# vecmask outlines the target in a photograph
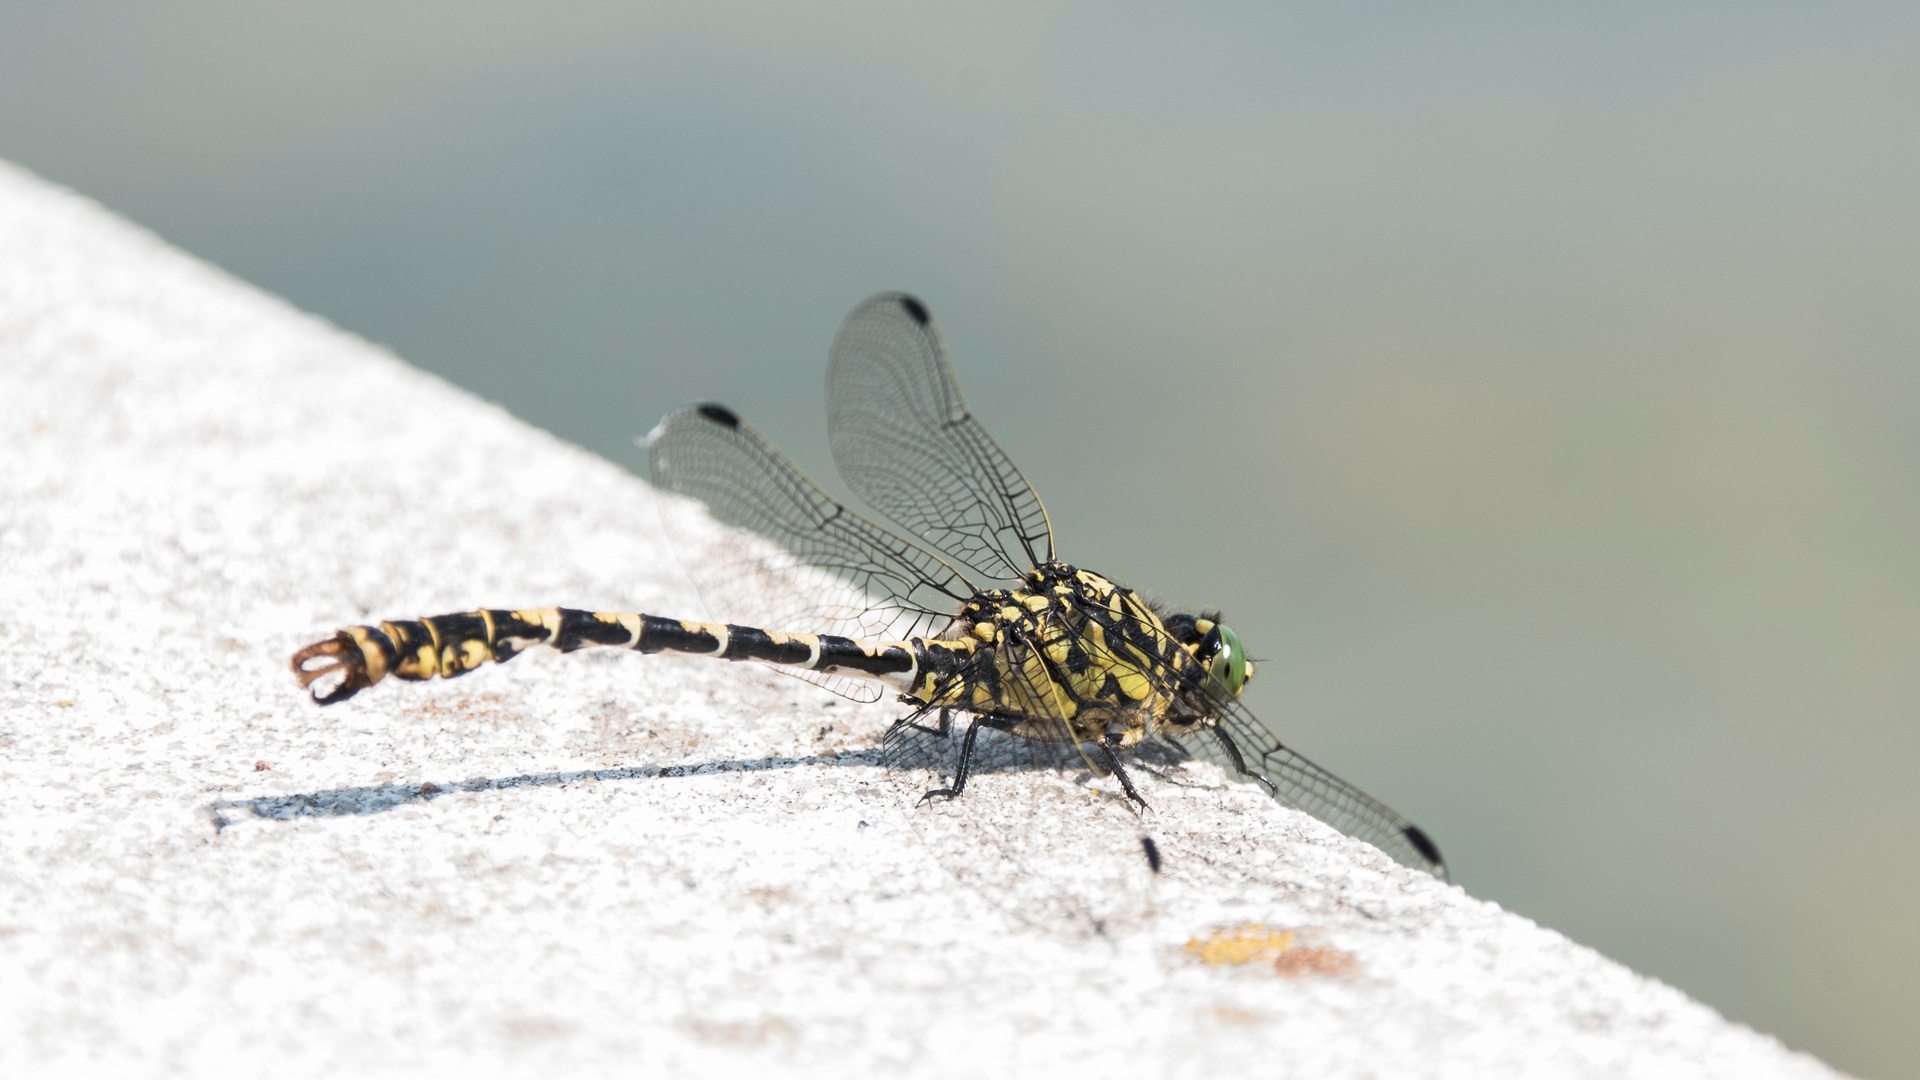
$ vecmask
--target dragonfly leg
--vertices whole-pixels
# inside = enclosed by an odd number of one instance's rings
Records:
[[[1240,750],[1228,733],[1215,727],[1211,733],[1225,748],[1237,772],[1241,775],[1257,780],[1268,789],[1270,796],[1277,797],[1277,786],[1265,776],[1251,771],[1247,766]]]
[[[943,706],[939,711],[938,728],[930,728],[923,724],[917,723],[909,724],[914,729],[935,736],[941,739],[950,739],[952,735],[951,709]]]
[[[1143,810],[1151,810],[1150,806],[1137,791],[1112,747],[1102,743],[1099,747],[1112,773],[1119,781],[1126,795]]]
[[[919,802],[923,803],[934,797],[957,798],[964,789],[971,767],[978,732],[983,726],[1003,732],[1012,729],[1018,721],[993,716],[978,716],[971,722],[964,738],[954,781],[951,787],[926,792]]]

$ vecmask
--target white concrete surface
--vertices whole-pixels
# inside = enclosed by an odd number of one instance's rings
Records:
[[[1082,776],[992,776],[953,808],[913,810],[910,781],[883,773],[868,754],[893,707],[854,707],[771,672],[695,659],[539,652],[451,683],[385,684],[327,711],[306,702],[284,666],[292,649],[361,618],[548,603],[697,614],[642,482],[176,251],[77,197],[0,167],[0,1075],[568,1075],[1050,1075],[1358,1077],[1825,1077],[1832,1071],[1554,933],[1418,874],[1207,772],[1146,783],[1158,813],[1142,824]],[[1240,964],[1209,964],[1186,944],[1254,924],[1291,946]],[[1167,872],[1148,873],[1138,839],[1157,836]]]

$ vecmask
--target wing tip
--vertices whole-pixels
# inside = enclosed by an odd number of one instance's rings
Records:
[[[739,416],[731,410],[724,406],[716,403],[703,403],[695,406],[695,411],[702,417],[721,426],[736,430],[742,424]]]
[[[1402,830],[1402,836],[1429,864],[1434,873],[1443,880],[1448,879],[1445,863],[1434,841],[1417,826],[1408,823]]]
[[[930,313],[923,303],[915,296],[905,293],[900,293],[898,299],[900,305],[917,324],[923,327],[930,323]]]

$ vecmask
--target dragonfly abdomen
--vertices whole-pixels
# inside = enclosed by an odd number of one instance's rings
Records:
[[[349,627],[296,653],[290,666],[319,705],[338,703],[390,676],[410,681],[458,677],[490,661],[505,662],[530,645],[545,644],[567,653],[590,647],[626,648],[645,653],[672,652],[767,664],[879,680],[904,691],[911,689],[929,653],[925,641],[874,641],[826,635],[784,633],[743,626],[701,623],[646,614],[610,613],[557,607],[525,610],[488,609]],[[329,682],[332,676],[340,681],[324,692],[313,684]]]

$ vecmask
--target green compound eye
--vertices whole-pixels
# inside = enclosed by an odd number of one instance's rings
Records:
[[[1207,667],[1218,694],[1223,697],[1238,697],[1252,673],[1238,636],[1226,626],[1216,624],[1209,630],[1196,650],[1196,655]]]

